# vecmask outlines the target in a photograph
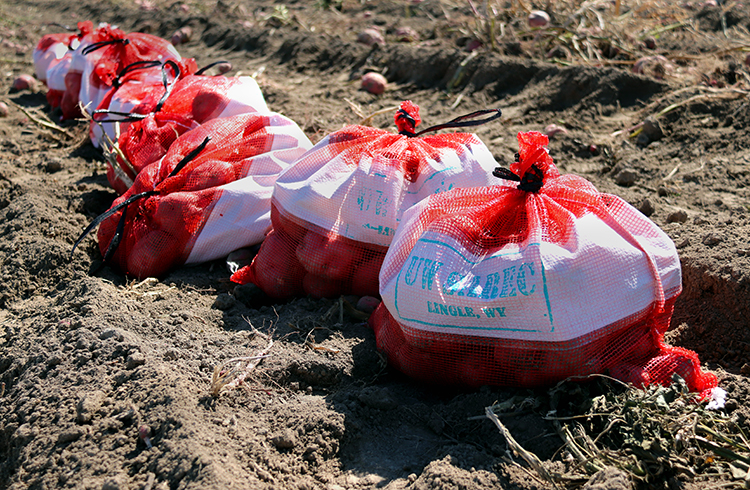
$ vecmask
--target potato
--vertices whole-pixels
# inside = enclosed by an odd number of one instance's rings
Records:
[[[137,240],[127,253],[127,273],[142,279],[146,277],[157,277],[161,276],[169,270],[181,253],[180,246],[180,242],[167,232],[160,230],[154,230]]]
[[[0,117],[2,117],[3,118],[8,116],[9,114],[9,107],[4,102],[0,102]]]
[[[308,230],[304,227],[285,215],[279,212],[276,206],[272,204],[271,211],[271,222],[274,229],[291,243],[299,243],[304,237]]]
[[[610,370],[610,375],[615,378],[623,382],[631,384],[638,388],[642,388],[648,386],[651,382],[648,372],[642,367],[628,363],[621,363],[611,369]]]
[[[363,312],[370,314],[374,312],[381,303],[381,302],[378,298],[371,296],[363,296],[356,302],[356,309]]]
[[[82,76],[82,72],[68,72],[65,76],[65,83],[66,89],[63,95],[60,103],[63,119],[71,119],[81,116],[80,108],[78,106]]]
[[[546,126],[543,132],[551,139],[558,135],[564,135],[568,134],[568,130],[564,127],[553,123]]]
[[[354,272],[353,267],[361,252],[359,248],[345,242],[341,237],[335,236],[331,239],[312,231],[308,231],[302,239],[296,250],[296,257],[307,272],[330,279],[340,280],[351,276]]]
[[[282,299],[293,297],[302,293],[302,280],[305,272],[293,253],[289,249],[289,245],[272,230],[266,237],[258,254],[251,265],[253,282],[271,298]]]
[[[231,163],[221,160],[208,159],[201,161],[198,166],[190,170],[184,185],[181,190],[187,192],[216,187],[232,182],[236,180],[235,168]]]
[[[330,279],[309,273],[304,276],[302,284],[304,293],[318,299],[321,298],[334,298],[340,296],[343,291],[343,281]]]
[[[359,34],[357,38],[357,42],[362,43],[368,46],[381,45],[385,45],[385,40],[383,36],[378,29],[374,28],[368,28],[363,31]]]
[[[361,78],[361,87],[366,91],[373,94],[378,95],[383,94],[387,86],[387,82],[386,78],[382,75],[378,73],[373,72],[369,72]]]
[[[33,76],[26,74],[22,74],[15,78],[12,84],[12,88],[14,91],[31,90],[35,90],[38,86],[38,81]]]
[[[352,277],[351,293],[360,296],[377,296],[379,293],[379,275],[385,254],[379,254],[376,256],[366,260],[361,264],[356,267]]]
[[[528,23],[530,27],[540,28],[548,25],[550,21],[550,17],[545,11],[539,10],[534,10],[529,13],[528,18]]]
[[[191,27],[185,26],[176,30],[171,37],[170,41],[172,45],[177,46],[188,42],[191,40],[193,32]]]
[[[685,355],[676,352],[668,354],[657,356],[648,361],[644,367],[644,370],[647,374],[652,382],[667,385],[671,383],[672,375],[676,373],[686,381],[690,388],[694,385],[697,368],[696,361]]]

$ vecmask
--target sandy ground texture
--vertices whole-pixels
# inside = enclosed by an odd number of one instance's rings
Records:
[[[750,106],[747,55],[750,8],[739,2],[639,2],[537,3],[551,12],[556,31],[530,31],[525,2],[475,2],[448,0],[321,1],[280,4],[259,0],[205,2],[28,0],[0,3],[0,99],[10,107],[0,127],[0,488],[179,489],[244,488],[339,489],[733,488],[746,486],[750,356],[750,243]],[[232,75],[255,74],[270,108],[295,120],[315,143],[330,132],[408,99],[418,103],[426,126],[477,110],[502,107],[502,120],[475,129],[499,162],[509,163],[517,149],[516,132],[562,126],[549,148],[561,171],[583,175],[603,191],[619,195],[655,221],[676,242],[682,261],[684,290],[677,303],[668,342],[695,350],[728,392],[727,406],[710,417],[723,419],[738,447],[702,432],[703,446],[665,450],[693,466],[666,465],[644,480],[612,465],[587,465],[566,446],[559,422],[548,417],[555,391],[492,388],[453,390],[416,384],[388,368],[362,313],[343,300],[302,299],[276,304],[230,282],[225,261],[180,268],[159,279],[135,280],[104,264],[93,235],[71,256],[71,245],[92,219],[107,210],[117,194],[107,184],[103,156],[87,142],[85,123],[62,122],[46,103],[44,86],[16,92],[10,88],[16,75],[33,72],[31,51],[41,36],[83,20],[104,21],[169,38],[178,27],[191,26],[193,37],[177,48],[202,66],[221,59],[233,63]],[[266,354],[238,388],[211,393],[213,371],[230,359]],[[503,423],[518,444],[538,457],[543,471],[536,470],[485,415],[485,407],[506,402]],[[390,85],[379,97],[361,90],[359,79],[367,70],[384,73]],[[610,389],[593,382],[568,389],[582,407]],[[377,26],[385,41],[372,47],[356,40],[370,26]],[[392,109],[371,119],[374,126],[392,130]],[[634,60],[647,55],[665,56],[643,64],[642,74],[633,73]]]

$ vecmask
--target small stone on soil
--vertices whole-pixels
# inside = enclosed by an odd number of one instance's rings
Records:
[[[297,439],[295,434],[292,430],[287,428],[282,431],[281,433],[271,437],[270,441],[276,448],[281,449],[291,449],[296,445]]]
[[[102,405],[106,396],[104,392],[98,390],[87,394],[80,399],[76,407],[77,416],[76,418],[77,422],[83,424],[91,422],[95,413],[97,412]]]
[[[638,208],[638,210],[646,216],[649,217],[654,213],[655,209],[651,201],[647,198],[645,198],[640,204]]]
[[[671,213],[667,216],[667,223],[683,223],[687,220],[688,216],[686,212],[682,210],[678,210]]]
[[[126,369],[130,370],[134,369],[139,366],[144,365],[146,362],[145,356],[140,352],[134,352],[127,356],[126,365]]]
[[[55,158],[48,160],[46,167],[46,171],[50,173],[59,172],[62,168],[62,164],[61,160]]]
[[[702,243],[707,246],[713,246],[718,244],[723,241],[723,237],[721,235],[714,233],[710,233],[703,237]]]
[[[638,173],[631,169],[622,169],[615,177],[615,184],[626,187],[631,186],[637,182],[638,178]]]
[[[233,307],[236,303],[236,299],[227,293],[219,294],[214,302],[213,307],[220,310],[227,310]]]

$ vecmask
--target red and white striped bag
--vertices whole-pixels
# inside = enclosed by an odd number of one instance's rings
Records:
[[[131,113],[125,117],[131,121],[117,141],[118,147],[126,159],[118,158],[119,168],[109,166],[107,175],[110,183],[120,194],[129,188],[137,174],[148,165],[164,156],[171,145],[180,135],[212,119],[252,113],[271,114],[258,84],[252,77],[206,76],[194,73],[179,80],[168,91],[164,91],[166,97],[159,101],[152,111],[145,115]]]
[[[270,202],[274,184],[279,173],[312,146],[300,128],[290,119],[275,113],[267,114],[252,113],[232,117],[213,119],[177,139],[163,158],[143,169],[128,192],[116,199],[109,211],[96,219],[75,243],[74,249],[89,232],[99,225],[98,240],[105,262],[112,262],[127,274],[140,278],[163,275],[175,266],[205,262],[226,256],[231,251],[259,243],[271,227]]]
[[[546,149],[547,136],[535,132],[518,134],[520,151],[510,170],[498,168],[496,186],[457,189],[427,198],[406,212],[383,263],[380,278],[381,304],[370,319],[379,346],[394,367],[420,380],[473,386],[492,385],[527,387],[552,384],[568,377],[610,372],[615,377],[635,384],[670,383],[673,372],[679,373],[693,390],[702,391],[716,386],[716,376],[701,371],[696,353],[663,344],[677,295],[681,292],[681,266],[674,244],[661,229],[630,205],[613,195],[599,193],[589,181],[575,175],[560,175]],[[506,178],[521,182],[518,187]]]
[[[102,23],[95,28],[91,22],[79,23],[79,28],[82,33],[86,32],[81,38],[79,46],[72,52],[70,62],[64,74],[64,90],[60,104],[63,120],[76,118],[82,115],[79,105],[82,79],[82,74],[88,61],[84,49],[110,39],[109,33],[114,28],[108,24]],[[100,50],[93,53],[88,57],[89,62],[95,63],[104,52]]]
[[[280,175],[275,186],[272,203],[273,230],[265,240],[253,262],[232,275],[232,281],[242,284],[252,282],[272,298],[282,299],[304,294],[320,297],[333,297],[342,294],[377,295],[379,270],[386,251],[399,224],[403,211],[423,198],[456,187],[486,186],[493,180],[492,171],[496,163],[488,149],[475,134],[459,133],[422,136],[423,132],[446,128],[473,126],[499,117],[499,111],[481,111],[417,133],[414,128],[421,122],[417,106],[406,100],[394,117],[399,134],[365,126],[349,126],[327,136]],[[494,115],[482,121],[472,119],[488,112]]]

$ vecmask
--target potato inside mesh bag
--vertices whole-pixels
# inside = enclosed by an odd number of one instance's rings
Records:
[[[56,108],[61,107],[62,101],[66,91],[66,76],[72,64],[73,54],[78,51],[82,42],[90,43],[94,32],[94,27],[92,21],[86,21],[77,23],[78,33],[75,38],[71,40],[69,48],[63,53],[61,57],[55,61],[50,63],[46,70],[45,81],[48,88],[46,96],[48,102],[52,108]],[[39,70],[44,61],[40,59],[40,63]],[[80,82],[80,75],[78,79]]]
[[[89,232],[99,225],[98,240],[105,262],[111,262],[127,274],[140,278],[161,276],[178,265],[204,262],[226,256],[231,251],[259,243],[270,229],[270,201],[275,180],[280,172],[312,146],[300,128],[291,120],[278,114],[262,114],[252,113],[208,121],[178,138],[163,158],[143,169],[127,192],[115,200],[111,208],[92,223],[76,242],[74,249]]]
[[[182,58],[173,45],[167,40],[147,33],[133,32],[127,33],[115,27],[105,25],[96,30],[100,32],[100,40],[82,48],[80,54],[83,58],[80,86],[78,97],[82,104],[91,112],[100,107],[102,101],[114,86],[115,81],[123,69],[141,61],[157,61],[163,63],[170,60],[180,62]]]
[[[149,114],[130,114],[128,118],[133,119],[119,137],[117,145],[125,157],[125,161],[118,157],[119,170],[109,166],[107,175],[111,185],[119,192],[123,192],[130,186],[130,182],[143,168],[164,156],[174,141],[181,135],[212,119],[252,113],[270,114],[261,90],[256,81],[250,77],[205,76],[198,73],[179,78],[167,91],[161,90],[167,97],[159,101]],[[102,115],[106,116],[106,111],[101,111]]]
[[[116,143],[120,134],[124,133],[131,122],[139,120],[139,116],[153,112],[163,104],[176,81],[197,71],[196,61],[192,58],[185,58],[178,62],[171,60],[163,63],[159,61],[139,61],[125,67],[112,83],[112,87],[91,115],[92,119],[90,123],[89,136],[93,146],[99,148],[102,144],[105,132],[110,141]]]
[[[459,132],[434,135],[422,135],[439,129],[474,126],[499,118],[500,110],[482,111],[457,118],[448,123],[416,133],[415,128],[420,122],[418,106],[407,100],[396,113],[395,120],[399,133],[359,125],[349,126],[327,136],[280,175],[274,190],[272,222],[277,236],[273,264],[265,264],[270,255],[262,250],[253,262],[233,275],[232,280],[240,283],[253,282],[274,298],[289,298],[302,292],[317,297],[332,297],[342,294],[378,295],[378,271],[404,210],[429,195],[443,192],[455,187],[486,186],[493,180],[492,171],[496,163],[489,150],[475,134]],[[293,276],[282,278],[283,286],[265,287],[263,278],[271,276],[263,269],[276,267],[281,255],[290,262],[302,266],[282,268]],[[492,116],[482,120],[476,118],[487,114]]]
[[[75,33],[66,32],[64,33],[56,33],[44,35],[36,45],[33,51],[32,56],[36,78],[47,85],[47,73],[50,69],[61,61],[69,52],[77,47],[79,43],[79,36]]]
[[[518,160],[508,169],[496,169],[497,185],[452,191],[427,198],[407,211],[386,256],[380,274],[380,290],[383,301],[371,320],[378,344],[395,367],[421,380],[469,385],[535,386],[552,384],[568,377],[608,372],[634,384],[668,383],[677,368],[693,390],[702,391],[717,385],[715,375],[701,372],[696,353],[663,345],[663,336],[670,323],[674,303],[681,290],[681,266],[673,242],[655,224],[617,196],[599,193],[587,180],[573,175],[560,175],[546,149],[546,135],[520,132]],[[651,362],[661,356],[670,356],[675,362]]]

